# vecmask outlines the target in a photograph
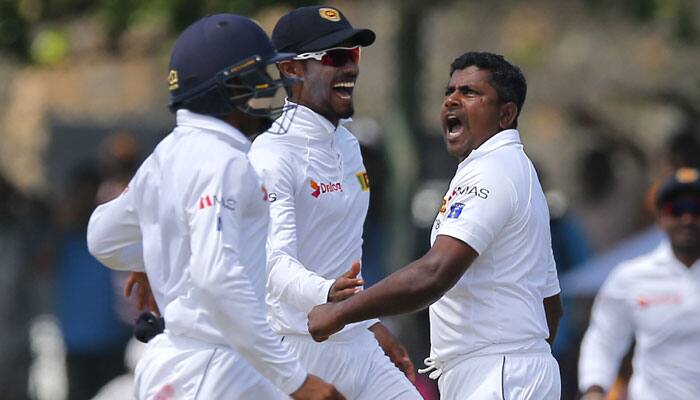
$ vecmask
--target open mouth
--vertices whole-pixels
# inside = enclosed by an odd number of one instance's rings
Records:
[[[463,125],[461,120],[457,116],[453,115],[448,115],[445,120],[446,134],[448,139],[458,137],[463,131]]]
[[[355,83],[351,81],[346,82],[339,82],[333,85],[333,89],[336,94],[342,99],[347,100],[351,99],[354,88]]]

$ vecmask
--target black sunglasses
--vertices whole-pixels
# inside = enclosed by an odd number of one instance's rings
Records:
[[[661,212],[666,215],[669,215],[675,217],[679,217],[686,213],[689,213],[695,216],[700,216],[700,198],[698,199],[678,199],[669,201],[664,203],[661,208]]]

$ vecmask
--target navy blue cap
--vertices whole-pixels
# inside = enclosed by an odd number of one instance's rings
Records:
[[[196,96],[217,86],[217,74],[229,67],[252,57],[257,57],[264,65],[291,58],[294,54],[281,54],[274,49],[266,33],[252,20],[243,16],[232,14],[217,14],[204,17],[191,25],[182,32],[176,41],[171,55],[168,79],[168,85],[171,95],[171,108],[178,103]]]
[[[680,194],[692,194],[700,196],[700,172],[697,168],[679,168],[676,172],[663,183],[657,193],[657,197],[656,201],[657,207],[661,207],[665,202]]]
[[[272,34],[272,42],[278,51],[301,53],[319,51],[343,45],[362,46],[370,46],[375,40],[376,34],[370,29],[355,29],[343,14],[336,8],[325,6],[308,6],[295,9],[280,18],[275,27]]]

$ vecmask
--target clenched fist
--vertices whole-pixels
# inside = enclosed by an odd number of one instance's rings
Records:
[[[320,342],[327,340],[331,335],[338,332],[344,328],[345,324],[339,321],[337,310],[338,310],[338,303],[326,303],[314,307],[308,315],[308,326],[309,332],[315,341]]]

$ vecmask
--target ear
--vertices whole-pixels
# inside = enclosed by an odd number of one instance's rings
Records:
[[[304,71],[302,67],[301,63],[295,60],[290,60],[286,61],[282,61],[277,64],[278,69],[281,75],[287,78],[302,78],[304,75]]]
[[[512,127],[517,115],[518,109],[515,103],[511,101],[501,105],[499,117],[499,125],[500,129],[508,129]]]

